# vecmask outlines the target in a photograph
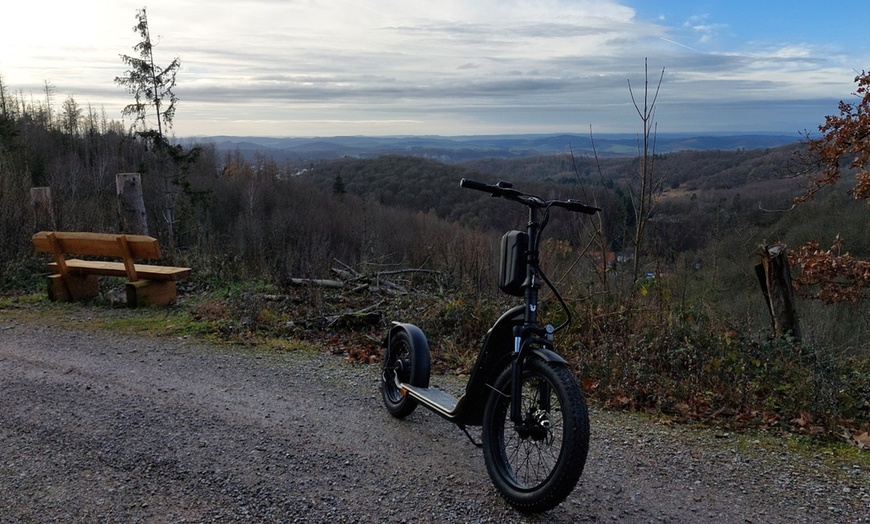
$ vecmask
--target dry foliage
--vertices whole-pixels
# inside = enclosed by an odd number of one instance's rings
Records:
[[[818,176],[810,176],[810,187],[805,195],[799,197],[797,201],[804,201],[812,198],[823,187],[836,184],[840,180],[844,166],[857,170],[856,185],[849,192],[855,199],[870,200],[870,172],[866,170],[870,157],[870,89],[870,73],[863,72],[854,78],[858,86],[854,95],[861,99],[858,103],[852,104],[842,101],[839,104],[840,115],[827,116],[825,123],[818,128],[824,136],[808,141],[808,150],[816,165],[821,169]]]
[[[797,198],[795,202],[802,202],[812,199],[823,187],[836,185],[842,177],[844,168],[855,171],[855,185],[848,193],[857,200],[870,200],[870,173],[867,168],[870,157],[870,83],[870,73],[863,72],[854,78],[858,86],[854,95],[860,99],[857,103],[839,102],[839,115],[827,116],[824,124],[819,127],[822,137],[808,141],[808,158],[819,174],[809,176],[810,185],[805,194]],[[867,297],[870,292],[870,262],[855,259],[842,251],[843,240],[838,236],[830,250],[819,250],[818,242],[812,241],[802,246],[790,256],[793,264],[800,268],[801,275],[795,281],[795,285],[809,296],[819,299],[827,303],[857,302]]]
[[[820,249],[817,241],[809,242],[790,254],[790,264],[800,268],[800,274],[794,278],[793,283],[797,291],[804,296],[818,299],[830,304],[842,302],[856,303],[870,296],[870,262],[853,258],[848,252],[844,252],[842,239],[838,236],[829,250]]]

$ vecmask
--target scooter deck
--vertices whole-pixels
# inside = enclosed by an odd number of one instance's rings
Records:
[[[408,394],[420,402],[437,411],[443,412],[445,414],[450,414],[454,412],[459,401],[449,393],[435,387],[422,388],[402,383],[401,388],[407,390]]]

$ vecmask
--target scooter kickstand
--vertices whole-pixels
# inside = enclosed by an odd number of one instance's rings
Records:
[[[483,443],[479,443],[475,441],[464,425],[458,425],[458,426],[465,434],[474,446],[481,448]]]

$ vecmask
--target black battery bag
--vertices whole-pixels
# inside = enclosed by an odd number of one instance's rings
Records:
[[[527,264],[528,234],[521,231],[510,231],[501,238],[501,259],[499,275],[499,289],[510,296],[523,296],[524,291],[522,286],[527,276]]]

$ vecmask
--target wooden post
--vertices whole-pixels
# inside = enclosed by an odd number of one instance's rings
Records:
[[[776,244],[771,246],[761,245],[758,251],[762,261],[755,268],[771,317],[775,336],[780,337],[790,333],[798,342],[801,337],[790,272],[784,246]]]
[[[31,203],[34,212],[35,228],[36,231],[52,231],[56,229],[54,218],[50,187],[35,187],[30,189]]]
[[[120,224],[121,232],[130,234],[143,235],[149,235],[141,181],[141,175],[137,173],[120,173],[115,176],[118,199]]]

